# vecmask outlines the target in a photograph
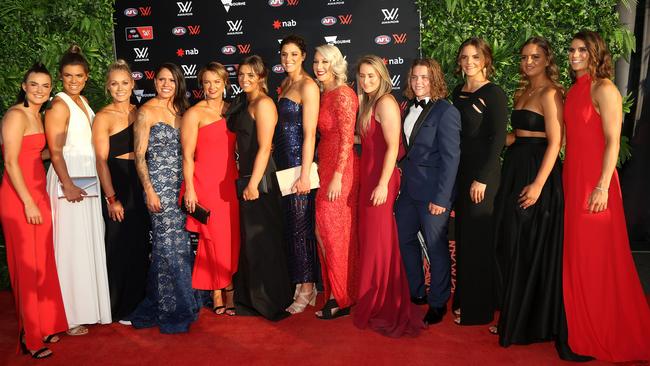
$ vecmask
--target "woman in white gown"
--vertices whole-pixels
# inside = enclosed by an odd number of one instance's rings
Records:
[[[47,175],[47,188],[52,208],[55,256],[65,311],[69,326],[68,335],[85,335],[89,330],[82,324],[111,323],[111,314],[104,243],[104,223],[102,218],[100,190],[97,177],[91,130],[94,113],[81,93],[88,78],[89,67],[78,46],[72,45],[61,58],[59,72],[64,91],[57,94],[45,116],[45,131],[52,162]]]

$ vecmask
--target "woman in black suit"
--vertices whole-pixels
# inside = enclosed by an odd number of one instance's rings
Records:
[[[457,197],[455,202],[456,218],[456,247],[457,275],[456,290],[452,307],[457,317],[454,322],[463,325],[487,324],[492,321],[495,308],[494,283],[494,246],[492,238],[492,215],[495,196],[499,185],[500,175],[500,154],[505,143],[507,116],[507,99],[503,89],[488,80],[493,71],[491,47],[481,38],[474,37],[462,42],[457,55],[457,72],[462,73],[466,83],[457,86],[452,93],[452,101],[461,114],[461,156],[456,184]]]

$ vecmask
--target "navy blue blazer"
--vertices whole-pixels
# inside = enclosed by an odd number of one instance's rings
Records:
[[[402,134],[406,151],[399,163],[402,173],[402,194],[405,190],[413,200],[430,202],[450,210],[454,197],[454,188],[460,157],[460,137],[461,123],[459,111],[446,100],[437,100],[428,104],[421,113],[415,124],[407,145],[405,135]]]

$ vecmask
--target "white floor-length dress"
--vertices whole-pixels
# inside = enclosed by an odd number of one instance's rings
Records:
[[[64,198],[58,198],[58,187],[60,183],[54,168],[50,166],[47,176],[47,187],[52,209],[54,245],[57,268],[66,316],[71,327],[82,324],[111,323],[111,312],[107,274],[104,237],[104,226],[101,207],[101,194],[96,197],[86,197],[80,202],[69,202]],[[97,176],[92,139],[91,125],[95,114],[82,98],[83,104],[89,116],[66,94],[62,92],[56,95],[67,104],[70,114],[65,144],[63,148],[63,155],[70,177],[80,177]]]

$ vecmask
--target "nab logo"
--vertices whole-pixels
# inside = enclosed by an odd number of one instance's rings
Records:
[[[124,15],[128,17],[134,17],[138,15],[139,13],[138,9],[134,8],[128,8],[124,10]]]
[[[250,53],[251,47],[251,45],[249,44],[238,44],[237,47],[238,49],[240,54],[246,54]]]
[[[151,5],[146,7],[139,7],[139,11],[141,16],[150,16],[152,11]]]
[[[237,49],[235,46],[231,45],[226,45],[221,48],[221,52],[226,55],[231,55],[235,53],[236,53]]]
[[[247,2],[243,1],[223,0],[221,0],[222,5],[223,5],[226,12],[227,13],[228,13],[230,8],[232,7],[241,6],[245,6]]]
[[[178,16],[191,16],[193,15],[192,10],[192,1],[186,1],[182,2],[176,2],[177,5],[179,9],[177,15]]]
[[[179,48],[178,50],[177,48],[176,54],[178,57],[189,56],[199,55],[199,50],[196,48],[189,49],[185,49]]]
[[[148,51],[149,53],[148,47],[144,47],[140,48],[133,48],[134,54],[135,52],[135,57],[136,57],[134,61],[136,62],[149,61],[148,57],[149,55]]]
[[[380,36],[376,36],[374,40],[376,44],[381,45],[385,45],[391,42],[392,40],[390,36],[386,35],[378,35]]]
[[[269,0],[268,3],[269,6],[274,7],[279,7],[283,5],[284,5],[284,0]]]
[[[177,26],[172,29],[172,34],[179,36],[185,35],[187,33],[187,29],[185,27],[181,26]]]
[[[186,64],[182,64],[181,67],[183,71],[184,76],[187,78],[196,78],[197,66],[196,64],[192,64],[188,65]]]
[[[288,20],[284,21],[279,21],[281,20],[276,19],[273,23],[272,25],[275,30],[277,30],[281,28],[292,27],[293,27],[297,26],[297,22],[293,19]]]
[[[384,19],[381,23],[382,24],[394,24],[399,23],[399,8],[394,8],[390,9],[381,9]]]
[[[229,31],[228,30],[227,35],[239,35],[243,34],[243,20],[239,19],[241,20],[227,20],[226,23],[228,27]]]
[[[345,25],[350,24],[351,24],[352,20],[352,14],[347,14],[345,15],[340,15],[338,16],[340,23]]]
[[[144,73],[147,80],[151,80],[154,79],[155,75],[155,72],[151,70],[145,70],[145,72]]]
[[[331,26],[337,23],[337,18],[336,18],[332,16],[327,16],[321,19],[321,24],[325,26]]]
[[[137,71],[133,71],[131,74],[132,78],[137,81],[137,80],[141,80],[143,77],[144,76],[142,72]]]
[[[196,35],[200,34],[200,25],[188,25],[188,27],[187,27],[189,31],[190,35]]]
[[[393,75],[391,78],[392,89],[393,88],[394,90],[400,88],[401,80],[401,75]]]
[[[284,73],[285,71],[285,70],[281,64],[276,64],[278,65],[273,66],[272,71],[275,73]]]
[[[406,33],[403,33],[399,34],[394,34],[392,35],[395,42],[395,44],[402,44],[406,43],[407,39],[407,35]]]
[[[140,26],[138,27],[126,27],[125,30],[126,37],[126,41],[152,40],[154,38],[153,33],[153,26]]]
[[[404,64],[404,59],[400,57],[396,58],[390,59],[383,59],[386,61],[383,63],[390,65],[400,65]]]

